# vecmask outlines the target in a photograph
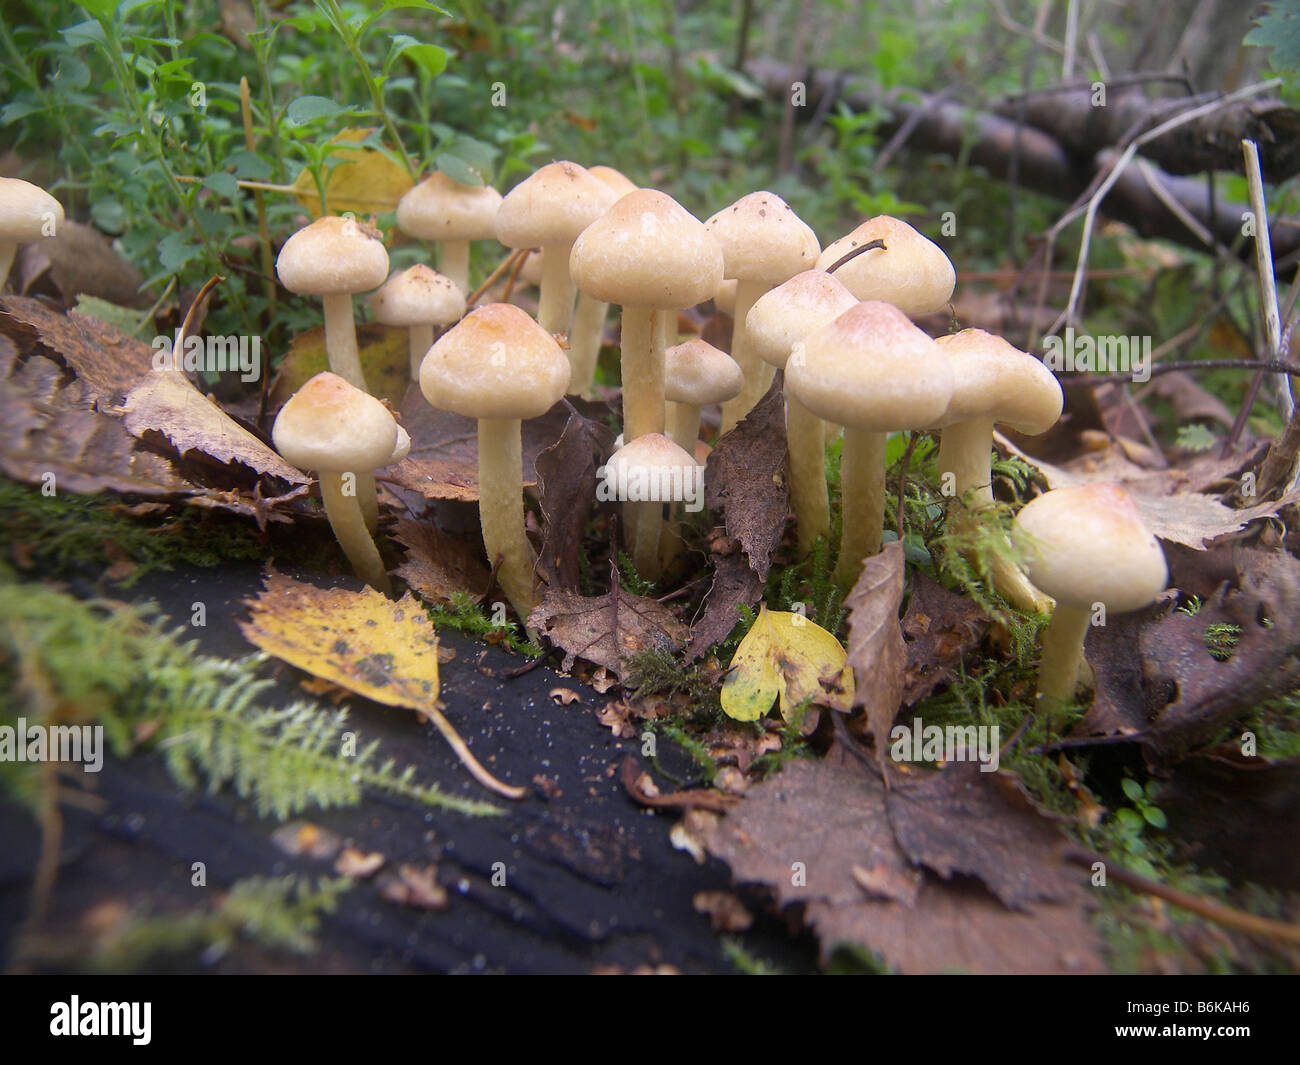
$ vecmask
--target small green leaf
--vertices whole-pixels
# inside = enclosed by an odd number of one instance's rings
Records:
[[[1203,424],[1198,422],[1179,427],[1176,439],[1177,446],[1195,452],[1203,452],[1214,448],[1219,442],[1218,437]]]
[[[481,173],[471,167],[469,163],[459,157],[448,152],[441,152],[434,159],[436,168],[454,181],[469,186],[481,186],[486,183]]]
[[[1140,784],[1135,780],[1131,778],[1125,778],[1122,783],[1122,789],[1124,793],[1130,800],[1135,802],[1144,798],[1144,793]]]
[[[238,181],[233,175],[222,171],[218,171],[207,176],[204,180],[203,184],[223,198],[229,200],[237,199],[239,195]]]
[[[290,125],[300,126],[321,118],[334,117],[352,110],[324,96],[308,95],[297,98],[290,102],[286,110],[286,119]]]
[[[1158,829],[1163,829],[1167,827],[1167,819],[1162,810],[1157,807],[1145,805],[1141,809],[1142,815],[1147,823]]]

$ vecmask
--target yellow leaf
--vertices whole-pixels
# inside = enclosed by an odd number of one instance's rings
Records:
[[[368,323],[357,326],[357,339],[361,364],[368,391],[377,398],[387,399],[395,409],[400,407],[409,381],[409,342],[407,329]],[[311,377],[329,368],[325,349],[323,327],[317,327],[294,337],[277,370],[271,391],[272,403],[282,404]]]
[[[800,615],[787,612],[770,612],[763,606],[753,626],[737,648],[721,692],[721,707],[733,720],[754,721],[764,716],[778,698],[782,716],[789,720],[795,708],[810,696],[817,703],[847,711],[851,705],[854,688],[852,671],[846,664],[846,652],[832,634]]]
[[[439,692],[437,636],[421,605],[409,592],[397,603],[370,588],[355,592],[342,589],[322,589],[273,572],[267,575],[265,589],[250,605],[251,622],[240,622],[245,637],[258,648],[300,669],[385,705],[405,707],[424,712],[435,706]]]
[[[415,183],[403,167],[372,148],[359,147],[339,149],[330,154],[324,176],[326,204],[331,214],[353,213],[361,217],[394,211],[398,201]],[[316,183],[309,169],[303,169],[292,184],[294,195],[315,220],[323,214]],[[367,129],[344,129],[330,143],[351,143],[363,140],[374,131]]]
[[[396,603],[369,587],[355,593],[344,589],[323,589],[268,571],[263,592],[249,603],[251,621],[239,623],[245,638],[265,652],[315,676],[383,704],[412,709],[432,721],[473,776],[492,791],[509,798],[522,799],[527,789],[502,783],[483,768],[439,709],[438,643],[436,633],[418,601],[408,592]]]

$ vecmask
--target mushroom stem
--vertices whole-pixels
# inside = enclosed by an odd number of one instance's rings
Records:
[[[571,244],[546,245],[542,259],[542,276],[539,295],[538,322],[549,334],[568,334],[570,330],[570,319],[573,313],[576,288],[569,274],[569,263]]]
[[[646,307],[625,307],[622,312],[621,339],[621,367],[624,425],[624,442],[628,443],[648,433],[662,433],[665,426],[664,339],[656,310]]]
[[[1051,720],[1057,719],[1064,705],[1072,699],[1078,680],[1084,642],[1090,619],[1090,611],[1058,602],[1052,618],[1042,636],[1042,648],[1037,689],[1036,703]]]
[[[488,559],[497,568],[497,582],[525,626],[536,603],[533,587],[534,556],[525,534],[522,477],[521,423],[519,419],[478,419],[479,504],[481,528]]]
[[[589,395],[591,391],[607,312],[608,304],[597,300],[585,293],[579,292],[569,340],[568,356],[571,366],[571,377],[567,393],[575,395]]]
[[[698,405],[694,405],[682,402],[675,402],[668,405],[671,411],[671,435],[674,443],[693,457],[696,453],[696,446],[700,433],[702,408]]]
[[[442,240],[439,245],[439,272],[449,279],[464,293],[468,293],[469,259],[469,240]]]
[[[409,327],[409,345],[410,375],[412,380],[418,382],[420,367],[426,354],[433,343],[434,337],[434,328],[432,324],[417,324]]]
[[[357,498],[343,493],[343,472],[320,471],[320,484],[323,503],[334,534],[358,576],[383,594],[391,596],[392,589],[390,580],[374,542],[366,526]]]
[[[954,516],[955,528],[960,532],[975,534],[978,529],[978,511],[995,503],[991,486],[992,419],[980,418],[948,426],[942,430],[937,460],[940,478],[952,473],[954,491],[961,508]],[[995,555],[990,563],[989,582],[992,587],[1019,610],[1044,614],[1052,613],[1052,600],[1033,585],[1019,567],[1001,555]]]
[[[841,587],[850,588],[856,583],[863,561],[880,550],[884,515],[884,463],[887,434],[845,426],[841,465],[841,504],[842,526],[840,548],[836,571],[836,581]]]
[[[745,320],[753,305],[767,290],[768,286],[759,281],[741,280],[737,283],[731,356],[741,368],[744,375],[744,386],[737,397],[723,403],[721,413],[721,432],[725,433],[735,426],[748,413],[763,394],[764,377],[763,368],[767,365],[749,347]]]
[[[790,495],[797,522],[798,550],[800,557],[809,554],[818,536],[827,536],[830,528],[829,498],[825,472],[824,430],[822,420],[810,411],[787,389],[785,393],[787,409],[788,458],[790,477]]]
[[[346,293],[323,294],[325,346],[330,370],[357,388],[368,392],[360,362],[353,313],[352,296]]]
[[[11,269],[18,245],[13,242],[0,241],[0,290],[3,290]]]
[[[372,537],[378,532],[378,510],[377,487],[373,472],[357,472],[356,477],[356,499],[367,528]]]
[[[647,581],[657,580],[661,573],[661,564],[659,548],[663,522],[662,515],[665,504],[657,501],[625,503],[623,511],[631,543],[633,564],[639,577]]]

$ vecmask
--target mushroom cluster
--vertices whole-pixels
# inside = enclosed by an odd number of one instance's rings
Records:
[[[397,208],[398,227],[408,236],[439,244],[441,273],[421,263],[386,279],[388,256],[379,232],[351,218],[322,217],[288,239],[277,267],[286,288],[323,298],[331,370],[365,395],[351,309],[352,295],[373,290],[367,303],[377,322],[408,329],[411,373],[429,403],[478,422],[481,520],[485,549],[505,595],[525,622],[537,599],[522,488],[521,421],[542,415],[566,393],[590,396],[608,305],[619,306],[623,435],[604,475],[626,482],[669,483],[701,472],[703,409],[719,405],[722,433],[742,420],[781,370],[786,410],[789,487],[800,558],[833,529],[826,465],[826,442],[843,426],[838,582],[847,588],[884,540],[885,445],[892,432],[940,432],[937,461],[942,493],[951,496],[949,527],[975,537],[993,504],[991,464],[994,425],[1032,435],[1044,432],[1061,416],[1062,389],[1039,360],[978,329],[933,339],[911,319],[947,307],[957,276],[944,250],[902,220],[879,215],[822,248],[814,232],[772,191],[751,192],[702,222],[660,189],[642,188],[613,168],[557,160],[540,168],[503,196],[489,187],[470,188],[436,172],[408,191]],[[624,544],[643,578],[658,578],[680,550],[679,500],[622,495]],[[522,254],[513,275],[534,271],[540,289],[536,317],[506,302],[469,307],[470,241],[494,239]],[[332,481],[341,467],[356,474],[360,527],[372,537],[377,528],[372,469],[404,456],[410,441],[395,423],[393,437],[360,460],[289,449],[329,484],[331,515],[342,508]],[[987,576],[1014,605],[1047,614],[1051,590],[1000,557]],[[729,351],[678,331],[678,312],[710,301],[733,320]],[[372,584],[385,578],[353,532],[344,547]]]

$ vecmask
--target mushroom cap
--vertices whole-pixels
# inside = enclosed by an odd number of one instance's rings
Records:
[[[455,181],[440,171],[435,172],[401,196],[396,208],[397,227],[410,236],[429,241],[451,241],[491,239],[495,236],[494,223],[502,198],[499,192],[491,186],[468,186]]]
[[[744,383],[744,374],[740,367],[729,355],[700,338],[695,338],[667,349],[665,353],[665,400],[699,406],[725,402],[739,395]]]
[[[952,393],[953,376],[948,359],[936,343],[894,306],[880,301],[860,302],[798,343],[786,365],[786,386],[809,410],[828,421],[868,431],[885,432],[932,427],[945,411]]]
[[[445,325],[457,321],[465,314],[466,306],[465,296],[454,282],[423,264],[418,264],[392,276],[367,299],[377,322],[393,326],[430,325]]]
[[[851,292],[834,276],[818,270],[805,270],[767,292],[754,303],[746,319],[745,327],[751,351],[773,366],[784,368],[795,344],[834,320],[858,302]]]
[[[802,221],[782,198],[768,191],[758,191],[746,195],[708,219],[705,224],[724,251],[724,277],[778,285],[801,271],[811,269],[817,261],[820,246],[814,231]]]
[[[59,201],[41,187],[18,178],[0,178],[0,241],[16,244],[32,242],[52,234],[45,231],[47,221],[52,217],[56,231],[64,220],[64,211]]]
[[[1029,435],[1044,433],[1059,419],[1063,406],[1063,392],[1054,375],[1040,360],[1016,348],[1003,338],[976,328],[968,328],[957,333],[940,337],[937,341],[949,358],[954,377],[953,396],[940,425],[945,426],[973,419],[992,417],[994,421]]]
[[[952,263],[942,249],[904,221],[887,215],[881,215],[868,220],[823,250],[815,265],[824,271],[856,247],[880,238],[885,247],[862,253],[835,271],[834,275],[859,299],[884,301],[894,305],[910,316],[941,310],[948,302],[955,286],[955,273]]]
[[[306,381],[279,411],[272,429],[272,438],[277,451],[289,462],[300,469],[327,472],[370,471],[388,464],[395,450],[398,438],[398,427],[391,413],[383,403],[331,372],[322,372]]]
[[[389,465],[405,459],[409,455],[411,448],[411,439],[406,430],[399,424],[397,428],[397,436],[393,451],[388,459]]]
[[[657,190],[639,189],[621,198],[579,236],[570,255],[570,274],[579,289],[599,301],[640,308],[673,309],[690,307],[714,297],[723,276],[723,252],[704,225],[671,197]]]
[[[630,192],[634,191],[639,187],[621,172],[614,168],[604,165],[597,165],[589,168],[589,173],[603,182],[615,193],[616,198],[620,198]]]
[[[542,415],[563,397],[570,380],[570,362],[558,344],[532,317],[514,305],[495,303],[476,308],[432,345],[421,365],[418,383],[431,406],[476,419],[527,419]]]
[[[1165,558],[1158,541],[1145,526],[1131,497],[1120,485],[1095,482],[1087,485],[1054,489],[1032,500],[1019,512],[1012,526],[1012,539],[1025,558],[1025,571],[1032,583],[1064,605],[1087,610],[1095,603],[1104,603],[1108,611],[1122,613],[1148,606],[1164,588],[1169,578]]]
[[[350,217],[326,215],[293,234],[283,245],[276,264],[277,275],[287,290],[300,295],[317,295],[350,294],[368,291],[384,283],[388,273],[388,255],[378,232]]]
[[[626,487],[634,477],[644,477],[677,469],[694,472],[697,465],[694,457],[672,441],[669,437],[656,433],[645,434],[618,448],[605,464],[606,475],[617,485]],[[663,493],[655,492],[656,497],[662,497]],[[668,501],[658,498],[653,501]]]
[[[559,161],[543,166],[509,192],[502,201],[495,219],[495,235],[503,245],[514,248],[533,248],[553,244],[569,245],[617,199],[615,192],[583,167],[573,162]]]

